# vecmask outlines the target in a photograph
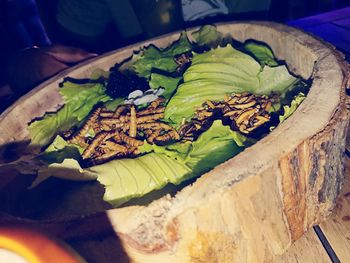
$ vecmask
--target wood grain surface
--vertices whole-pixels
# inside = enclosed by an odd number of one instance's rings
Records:
[[[337,201],[337,204],[333,213],[326,221],[320,224],[321,228],[336,254],[341,262],[350,262],[350,160],[347,156],[346,167],[346,175],[344,185],[340,196]]]
[[[282,256],[278,256],[273,262],[280,263],[300,263],[298,262],[307,263],[331,263],[331,261],[320,241],[314,231],[311,229],[307,232],[299,239],[294,243],[291,246]]]

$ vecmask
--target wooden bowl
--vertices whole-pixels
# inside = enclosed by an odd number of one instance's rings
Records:
[[[349,102],[344,91],[348,83],[349,69],[342,56],[332,46],[301,31],[284,25],[266,22],[225,23],[217,26],[222,33],[230,33],[238,42],[253,39],[267,43],[273,50],[277,58],[286,61],[290,71],[306,79],[313,78],[312,86],[307,97],[294,114],[266,137],[240,154],[203,175],[192,185],[185,187],[173,197],[165,196],[146,206],[131,206],[112,210],[108,212],[110,219],[122,240],[124,248],[130,257],[137,262],[255,262],[270,261],[273,256],[281,254],[310,227],[326,218],[333,208],[344,178],[344,156],[346,132],[348,127],[349,117],[347,106]],[[29,141],[27,123],[35,117],[41,116],[48,111],[55,111],[63,102],[58,92],[58,83],[67,75],[77,78],[88,77],[94,69],[101,68],[106,70],[112,65],[130,56],[139,46],[153,43],[162,48],[178,38],[179,32],[168,35],[121,49],[89,61],[63,72],[35,89],[18,101],[0,116],[0,145]]]

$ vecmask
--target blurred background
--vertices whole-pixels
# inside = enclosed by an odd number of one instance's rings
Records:
[[[60,0],[0,0],[0,100],[9,102],[26,92],[45,79],[68,67],[73,65],[83,60],[132,43],[191,26],[222,21],[253,20],[267,20],[285,23],[292,20],[350,6],[350,0],[204,0]],[[9,104],[1,103],[0,112]]]

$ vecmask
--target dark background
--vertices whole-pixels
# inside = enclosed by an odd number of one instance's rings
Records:
[[[223,21],[252,20],[267,20],[285,23],[292,20],[350,6],[350,0],[271,0],[266,10],[255,11],[251,12],[239,11],[230,14],[213,17],[208,18],[194,22],[184,22],[182,17],[181,4],[181,0],[130,0],[131,3],[143,30],[142,34],[128,39],[124,39],[116,27],[112,24],[107,27],[104,42],[105,46],[99,50],[91,50],[95,53],[101,53],[121,47],[131,43],[194,25]],[[20,96],[22,91],[11,88],[6,74],[9,62],[23,47],[18,39],[12,36],[4,19],[6,12],[5,4],[10,0],[0,0],[0,100],[8,94],[14,98]],[[70,43],[58,33],[58,24],[55,19],[58,0],[36,0],[38,11],[48,36],[53,44],[58,43],[72,45],[87,50],[86,47]],[[163,6],[170,1],[174,7],[170,21],[166,24],[159,23],[159,18],[163,10]],[[254,10],[254,3],[259,4],[263,2],[269,2],[269,0],[250,0],[251,9]],[[234,6],[235,1],[225,0],[228,5]],[[0,105],[0,112],[3,110]]]

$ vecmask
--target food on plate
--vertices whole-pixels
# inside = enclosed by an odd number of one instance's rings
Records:
[[[226,95],[223,101],[207,101],[199,108],[195,111],[195,117],[188,122],[182,125],[179,130],[179,133],[184,139],[193,140],[197,137],[198,132],[210,126],[213,120],[219,118],[230,124],[232,130],[236,130],[244,134],[249,134],[270,120],[270,115],[269,111],[271,108],[274,100],[265,95],[256,95],[245,92],[245,93]]]
[[[201,107],[196,110],[195,115],[190,121],[185,123],[177,130],[163,121],[165,106],[161,105],[166,101],[161,97],[153,101],[144,110],[137,110],[137,106],[129,104],[119,105],[114,111],[108,110],[102,106],[98,106],[87,118],[86,122],[74,133],[70,130],[62,133],[62,137],[69,143],[77,145],[84,149],[82,156],[85,165],[89,166],[100,164],[115,158],[129,158],[134,157],[140,154],[138,147],[143,145],[145,140],[151,144],[163,145],[170,142],[175,142],[181,140],[188,140],[193,141],[201,133],[210,127],[214,120],[219,119],[223,120],[227,119],[230,123],[231,129],[240,131],[243,134],[248,134],[270,120],[270,116],[269,111],[272,106],[273,100],[269,99],[266,95],[257,95],[246,93],[240,94],[233,94],[225,96],[224,102],[207,101]],[[89,132],[90,128],[94,135],[86,136]]]
[[[99,106],[89,115],[85,123],[75,132],[63,132],[62,136],[68,143],[75,144],[84,149],[82,156],[85,165],[89,166],[99,164],[110,160],[114,158],[128,157],[130,158],[139,155],[138,147],[142,145],[144,140],[150,143],[162,144],[171,141],[178,141],[180,137],[175,129],[169,125],[159,120],[164,118],[164,113],[165,107],[160,104],[165,100],[159,97],[143,110],[137,111],[137,106],[128,104],[118,106],[114,111],[108,110],[105,107]],[[87,135],[90,128],[93,134]]]
[[[69,173],[78,170],[71,179],[77,174],[86,179],[96,178],[105,188],[104,199],[116,207],[135,197],[141,197],[170,183],[177,184],[200,175],[231,158],[265,136],[293,113],[305,97],[308,90],[308,82],[290,73],[283,61],[278,61],[269,47],[263,43],[252,41],[240,44],[233,41],[231,36],[224,35],[211,26],[205,26],[192,34],[193,42],[189,41],[186,32],[182,33],[179,40],[162,49],[152,45],[140,49],[130,58],[111,67],[109,72],[98,71],[85,81],[67,78],[62,81],[60,91],[65,103],[57,112],[48,113],[30,123],[31,146],[42,149],[36,160],[36,170],[39,175],[35,184],[49,176],[61,176],[65,170]]]

